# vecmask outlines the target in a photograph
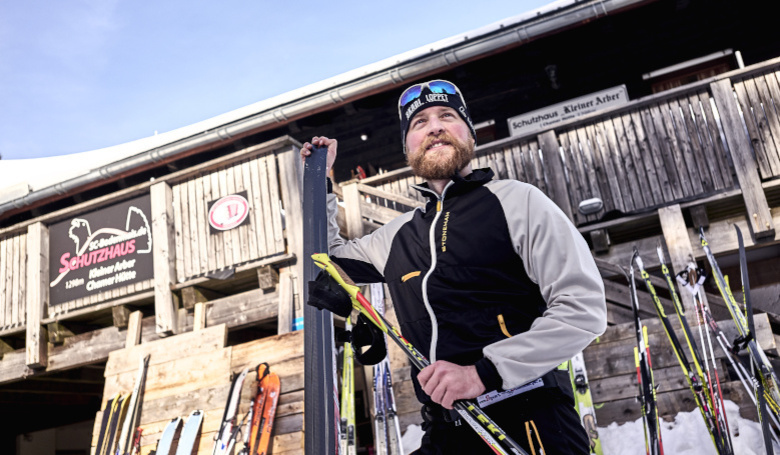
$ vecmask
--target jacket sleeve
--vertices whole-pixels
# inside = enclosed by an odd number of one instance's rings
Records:
[[[335,195],[329,194],[327,199],[329,256],[357,283],[364,284],[380,282],[384,282],[384,272],[393,238],[403,224],[412,217],[413,212],[409,212],[397,217],[389,223],[381,227],[372,233],[359,238],[346,241],[340,235],[337,221],[338,205]]]
[[[573,224],[557,206],[536,187],[516,181],[500,181],[490,187],[502,202],[515,250],[524,263],[527,275],[538,285],[547,307],[542,317],[537,318],[528,331],[486,346],[483,350],[484,357],[491,362],[502,379],[502,388],[510,389],[531,381],[550,371],[582,350],[606,329],[606,304],[603,281],[585,240]]]

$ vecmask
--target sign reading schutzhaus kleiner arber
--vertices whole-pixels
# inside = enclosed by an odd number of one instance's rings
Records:
[[[56,305],[133,283],[153,278],[153,267],[150,196],[146,195],[116,205],[67,219],[49,227],[50,237],[50,305]]]

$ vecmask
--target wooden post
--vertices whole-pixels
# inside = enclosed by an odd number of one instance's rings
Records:
[[[291,147],[291,149],[277,153],[278,165],[281,187],[281,196],[285,211],[285,221],[288,253],[293,253],[296,257],[294,265],[280,269],[278,323],[278,334],[292,332],[294,318],[303,316],[302,308],[294,308],[294,295],[302,295],[302,280],[297,278],[303,277],[304,262],[312,258],[303,258],[303,220],[301,187],[303,167],[301,162],[300,151],[297,147]],[[298,286],[297,290],[291,286]]]
[[[539,145],[542,150],[545,167],[548,178],[549,184],[552,188],[552,200],[560,207],[570,220],[574,221],[571,203],[567,188],[563,166],[561,162],[560,151],[560,147],[557,139],[554,130],[550,130],[538,136],[538,141]]]
[[[160,182],[151,186],[151,200],[153,244],[155,307],[156,333],[162,336],[172,335],[178,333],[177,320],[178,299],[171,289],[176,279],[176,272],[175,268],[176,260],[172,189],[166,182]]]
[[[194,305],[193,331],[201,330],[206,328],[206,307],[207,303],[203,302],[199,302]]]
[[[747,210],[748,222],[756,239],[769,237],[774,238],[775,232],[773,221],[758,172],[758,165],[754,157],[751,146],[750,138],[746,136],[730,80],[723,79],[710,84],[711,90],[717,106],[730,153],[733,161]]]
[[[41,322],[48,307],[49,297],[49,230],[41,221],[28,226],[27,239],[27,254],[26,271],[18,270],[17,273],[27,273],[26,305],[27,309],[26,334],[26,365],[31,368],[45,368],[48,364],[48,348],[44,331]]]
[[[343,185],[343,195],[345,206],[345,214],[348,238],[352,239],[362,237],[363,235],[363,225],[360,202],[360,195],[357,182]]]
[[[125,348],[128,348],[139,345],[141,340],[142,318],[142,311],[135,311],[130,314],[128,322]]]
[[[675,204],[670,206],[661,208],[658,211],[664,238],[668,250],[671,257],[666,267],[672,266],[670,272],[673,276],[687,268],[688,263],[694,261],[693,249],[690,240],[689,233],[684,220],[681,208],[679,204]],[[692,315],[696,314],[694,299],[692,294],[677,287],[686,315]],[[704,292],[700,292],[702,302],[706,304],[707,300]],[[696,318],[688,317],[689,324],[696,325]]]

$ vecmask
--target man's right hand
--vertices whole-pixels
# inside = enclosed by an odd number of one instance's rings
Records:
[[[330,176],[330,172],[337,155],[337,145],[338,143],[336,139],[330,139],[326,137],[320,137],[316,136],[312,138],[311,142],[305,142],[301,149],[301,155],[303,160],[311,154],[313,147],[327,147],[326,175]]]

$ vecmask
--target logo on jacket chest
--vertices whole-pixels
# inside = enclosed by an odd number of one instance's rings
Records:
[[[448,229],[448,225],[450,216],[450,211],[446,212],[445,213],[443,220],[442,230],[441,243],[441,251],[444,252],[446,251],[446,246]]]

